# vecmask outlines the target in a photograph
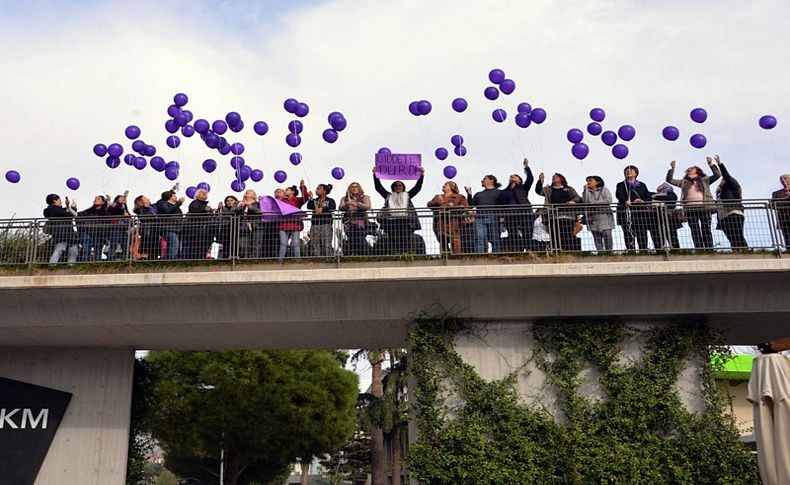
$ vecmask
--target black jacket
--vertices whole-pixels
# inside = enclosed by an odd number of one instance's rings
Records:
[[[512,204],[512,199],[516,200],[517,205],[525,205],[531,207],[531,203],[529,199],[529,192],[534,181],[534,177],[529,166],[525,166],[525,171],[526,179],[522,184],[511,187],[509,186],[502,190],[502,199],[505,204]]]
[[[737,210],[743,210],[743,204],[740,202],[742,198],[742,189],[738,181],[731,176],[725,166],[721,163],[718,164],[724,182],[724,186],[720,185],[717,191],[717,198],[721,201],[738,201],[725,203],[724,202],[723,207],[726,212]]]
[[[73,224],[74,216],[68,209],[54,205],[50,205],[44,209],[43,214],[48,220],[45,224],[45,232],[51,235],[54,243],[58,243],[65,242],[73,244],[77,244],[78,240],[77,234],[74,229]]]
[[[179,232],[182,227],[182,219],[176,216],[183,214],[181,207],[181,202],[171,203],[165,200],[160,199],[156,204],[156,211],[159,216],[166,216],[164,217],[160,217],[159,225],[162,233],[165,231]]]

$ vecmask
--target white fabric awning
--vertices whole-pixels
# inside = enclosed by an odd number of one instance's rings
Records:
[[[765,485],[790,485],[790,360],[779,354],[758,355],[754,358],[747,399],[753,404],[754,422],[754,434],[757,446],[761,479]]]

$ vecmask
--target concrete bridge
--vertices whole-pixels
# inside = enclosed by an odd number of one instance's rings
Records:
[[[203,267],[117,274],[51,273],[0,277],[0,376],[73,393],[72,402],[40,471],[37,483],[73,483],[122,484],[124,479],[134,349],[367,348],[406,346],[409,326],[419,313],[446,310],[490,323],[526,324],[539,318],[616,316],[628,321],[703,320],[721,332],[728,344],[754,344],[770,339],[790,336],[790,259],[767,255],[675,255],[670,262],[658,256],[579,257],[546,262],[493,258],[436,261],[346,263],[343,267],[301,264],[230,267]]]

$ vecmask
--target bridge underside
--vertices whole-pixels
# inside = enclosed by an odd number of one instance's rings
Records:
[[[436,265],[369,263],[355,267],[312,267],[305,269],[290,265],[252,271],[221,271],[117,274],[56,274],[37,276],[10,276],[0,278],[0,347],[64,347],[153,349],[344,348],[404,347],[410,322],[422,312],[434,313],[444,310],[490,322],[528,322],[547,317],[576,318],[612,316],[643,321],[649,319],[696,322],[701,319],[722,332],[728,344],[752,344],[790,335],[790,258],[718,258],[681,261],[635,260],[599,262],[586,258],[570,263],[495,263],[477,260],[476,264]]]

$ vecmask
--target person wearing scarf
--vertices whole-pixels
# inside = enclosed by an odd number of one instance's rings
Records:
[[[638,249],[643,251],[648,249],[648,233],[649,231],[655,249],[659,249],[662,245],[657,228],[657,220],[655,212],[651,210],[652,195],[646,184],[638,180],[639,168],[633,165],[628,165],[623,169],[624,181],[617,183],[615,195],[618,201],[617,222],[622,228],[627,250],[634,250]]]
[[[790,174],[785,174],[780,177],[781,189],[777,190],[772,193],[772,205],[776,213],[778,226],[784,238],[784,244],[786,248],[790,245]]]
[[[545,174],[540,172],[535,188],[536,193],[544,196],[544,203],[548,208],[548,214],[543,223],[548,226],[554,248],[566,251],[581,251],[581,241],[574,234],[575,225],[577,221],[578,208],[572,206],[581,202],[581,198],[573,187],[568,185],[566,177],[558,172],[551,177],[551,184],[543,186]]]
[[[343,254],[347,256],[355,256],[364,255],[367,247],[366,238],[368,226],[368,216],[367,211],[371,209],[371,202],[369,196],[365,195],[361,186],[358,182],[354,182],[349,185],[345,196],[341,198],[339,210],[343,212],[343,226],[345,234],[348,239],[347,244],[343,249]]]
[[[662,247],[667,246],[673,249],[678,249],[680,248],[677,230],[681,228],[682,226],[676,204],[678,198],[674,191],[673,187],[668,183],[664,182],[656,188],[656,190],[652,195],[653,205],[656,209],[659,223],[662,224],[666,221],[667,228],[662,232]]]
[[[333,188],[332,184],[318,184],[315,191],[316,197],[308,202],[307,209],[313,211],[309,236],[310,240],[309,245],[313,256],[324,257],[332,256],[333,214],[336,208],[336,203],[334,199],[328,196]]]
[[[534,222],[534,216],[529,198],[529,194],[534,182],[534,177],[529,165],[528,158],[523,158],[523,164],[526,181],[518,174],[510,174],[508,186],[502,190],[502,202],[509,207],[505,216],[505,225],[508,235],[505,241],[506,249],[511,252],[518,252],[531,249],[532,233]]]
[[[421,190],[424,178],[424,168],[420,167],[421,175],[412,189],[406,192],[405,185],[402,181],[396,181],[391,184],[391,192],[387,191],[382,185],[374,167],[373,175],[375,190],[384,198],[385,203],[377,219],[390,242],[388,254],[400,254],[408,252],[414,252],[412,246],[412,239],[413,233],[421,228],[412,200]]]
[[[717,154],[714,157],[722,176],[722,180],[716,190],[716,198],[719,203],[718,208],[718,223],[717,228],[723,231],[733,249],[748,247],[744,234],[744,227],[745,217],[743,205],[741,201],[742,197],[742,190],[738,181],[732,177],[727,169]]]
[[[676,165],[676,161],[671,161],[670,168],[667,173],[665,181],[673,185],[681,188],[681,195],[680,199],[686,220],[691,230],[694,247],[708,249],[713,248],[713,240],[711,228],[711,208],[714,202],[710,189],[710,185],[721,177],[721,172],[709,156],[706,160],[714,175],[707,176],[699,166],[692,166],[687,169],[683,179],[674,179],[674,172]]]
[[[587,184],[583,190],[582,199],[582,203],[585,204],[585,217],[588,230],[592,233],[595,245],[597,251],[612,251],[613,247],[612,232],[614,225],[614,220],[610,206],[613,200],[612,195],[609,189],[605,187],[605,183],[601,177],[596,175],[591,175],[586,178]]]
[[[278,222],[277,226],[280,240],[278,258],[281,262],[286,255],[289,245],[291,248],[291,256],[295,258],[301,258],[301,241],[300,236],[301,232],[304,228],[304,214],[300,212],[291,215],[282,217]],[[286,203],[298,209],[302,207],[313,195],[309,193],[303,179],[298,187],[294,186],[287,187],[284,191],[282,200]],[[301,196],[297,195],[301,192]]]

